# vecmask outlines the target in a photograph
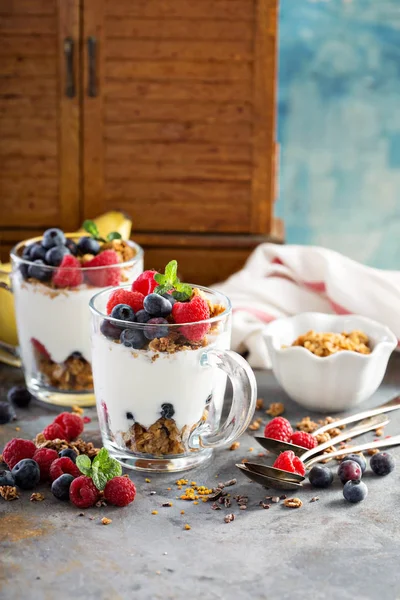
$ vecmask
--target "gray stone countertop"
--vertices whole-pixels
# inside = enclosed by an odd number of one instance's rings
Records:
[[[304,503],[300,509],[287,509],[280,503],[265,511],[258,503],[273,492],[248,481],[233,465],[245,458],[255,458],[261,450],[248,432],[242,437],[239,450],[220,450],[209,465],[187,473],[187,478],[209,486],[236,477],[238,482],[229,492],[249,496],[248,510],[241,511],[233,499],[232,507],[214,511],[209,503],[195,504],[175,498],[179,493],[174,482],[183,475],[151,475],[151,482],[145,482],[146,474],[130,472],[138,490],[135,502],[124,509],[109,507],[86,509],[83,517],[78,516],[81,511],[69,504],[57,501],[46,486],[38,489],[46,495],[42,503],[29,502],[30,492],[22,492],[19,499],[11,502],[0,500],[0,598],[6,600],[16,599],[45,600],[62,599],[109,600],[177,600],[190,598],[250,600],[257,599],[291,599],[393,600],[400,598],[400,581],[398,563],[400,552],[399,484],[400,468],[400,448],[391,450],[398,463],[397,470],[385,478],[377,478],[368,469],[364,476],[370,493],[362,504],[352,505],[343,500],[341,483],[336,479],[329,490],[312,490],[308,484],[297,495]],[[28,410],[18,409],[18,421],[0,427],[0,450],[10,438],[17,436],[31,438],[53,419],[58,409],[33,402]],[[293,423],[308,413],[285,396],[270,372],[257,372],[259,395],[266,403],[284,401],[287,416]],[[363,407],[378,406],[400,391],[400,355],[392,357],[384,382],[380,389]],[[0,366],[0,395],[3,399],[8,388],[22,379],[20,370]],[[84,413],[92,418],[85,431],[85,439],[101,444],[94,409],[87,409]],[[400,411],[394,411],[384,435],[394,434],[400,431]],[[237,517],[230,523],[224,523],[224,515],[231,512]],[[100,521],[104,515],[113,522],[105,527]],[[171,500],[173,507],[161,507],[162,503]],[[267,420],[264,410],[255,415]],[[317,494],[321,500],[310,503],[311,498]],[[183,529],[186,522],[191,526],[190,530]]]

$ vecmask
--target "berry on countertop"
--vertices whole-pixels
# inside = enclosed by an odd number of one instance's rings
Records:
[[[84,429],[84,425],[82,417],[73,413],[63,412],[54,419],[54,423],[59,424],[65,432],[67,441],[71,441],[78,437],[82,433]]]
[[[113,250],[105,250],[97,255],[91,260],[85,263],[85,271],[88,281],[94,286],[101,287],[116,286],[120,283],[121,273],[120,269],[114,265],[118,265],[119,261],[117,253]],[[101,269],[97,267],[105,267]]]
[[[345,483],[343,490],[343,495],[346,500],[352,503],[357,503],[363,501],[367,497],[368,493],[368,489],[364,482],[358,480],[354,481],[350,480]]]
[[[44,232],[42,240],[42,246],[47,250],[55,246],[61,246],[65,245],[66,239],[63,231],[57,228],[50,228]]]
[[[344,457],[344,460],[350,460],[355,462],[359,464],[361,468],[362,473],[364,473],[366,469],[367,465],[367,463],[365,457],[361,454],[349,454]]]
[[[38,463],[32,459],[29,458],[20,460],[12,469],[12,475],[14,479],[16,485],[22,489],[28,490],[33,488],[39,483],[40,477],[40,469]]]
[[[79,251],[82,255],[88,254],[97,255],[100,250],[100,245],[98,241],[91,237],[84,236],[80,238],[78,242],[77,247]]]
[[[78,252],[78,249],[76,244],[72,239],[68,238],[67,237],[65,244],[65,245],[73,256],[77,256]]]
[[[167,317],[171,314],[172,310],[172,305],[170,301],[162,296],[156,293],[152,293],[145,297],[143,305],[145,310],[153,317]]]
[[[108,338],[112,340],[117,340],[120,338],[121,332],[121,328],[106,319],[104,319],[101,324],[100,326],[100,330],[103,335]]]
[[[68,248],[64,246],[55,246],[46,252],[45,261],[48,265],[53,266],[59,266],[66,255],[70,255],[70,252]]]
[[[116,319],[126,321],[135,322],[135,314],[133,310],[129,305],[123,304],[118,304],[114,306],[111,312],[110,317]]]
[[[29,254],[28,256],[30,261],[40,260],[45,261],[46,254],[46,250],[39,242],[33,244],[29,247],[30,249]]]
[[[63,428],[57,423],[52,423],[44,428],[43,432],[42,432],[46,440],[65,439],[67,439],[66,434]]]
[[[136,314],[136,321],[143,324],[148,322],[150,320],[151,316],[143,309],[141,310],[139,310]]]
[[[175,413],[174,406],[170,403],[163,403],[161,406],[162,409],[161,414],[162,417],[168,419],[172,419]]]
[[[75,478],[71,474],[65,473],[59,477],[52,482],[51,489],[52,494],[58,499],[64,501],[69,500],[70,487]]]
[[[59,458],[58,453],[54,449],[46,448],[39,448],[33,456],[33,460],[35,460],[39,466],[40,472],[40,481],[44,482],[50,479],[50,466],[55,460]]]
[[[141,293],[145,296],[152,293],[158,284],[154,279],[154,275],[158,272],[154,270],[147,270],[140,274],[137,278],[132,284],[132,291],[136,291]]]
[[[51,465],[49,470],[50,478],[53,481],[62,475],[62,474],[67,473],[75,477],[79,477],[81,473],[76,465],[70,458],[66,457],[62,457],[54,460]]]
[[[165,319],[160,317],[158,318],[151,318],[145,326],[144,330],[144,334],[147,339],[150,340],[157,338],[168,337],[168,321]]]
[[[0,470],[0,486],[14,486],[15,484],[14,479],[11,472],[6,470]]]
[[[122,331],[120,335],[120,340],[123,345],[129,348],[142,349],[145,343],[145,338],[142,330],[138,329],[132,329],[134,328],[129,329],[127,328]]]
[[[281,441],[288,442],[293,434],[293,430],[289,421],[283,417],[274,417],[265,427],[264,432],[264,436],[269,438]]]
[[[3,425],[8,423],[16,418],[14,410],[12,405],[8,402],[4,401],[0,401],[0,425]]]
[[[294,452],[289,450],[281,453],[274,462],[273,467],[289,472],[298,474],[304,476],[305,474],[305,468],[303,462],[296,456],[295,456]]]
[[[370,465],[372,470],[376,475],[383,476],[387,475],[393,471],[395,467],[395,462],[393,458],[389,453],[385,452],[382,452],[375,454],[371,457],[370,461]]]
[[[316,488],[326,488],[330,486],[333,480],[333,474],[331,470],[326,466],[317,464],[313,466],[308,475],[311,485]]]
[[[19,438],[14,438],[5,445],[3,452],[3,460],[7,465],[9,469],[12,469],[20,460],[28,458],[32,458],[36,451],[36,446],[32,441]]]
[[[77,454],[73,449],[69,448],[67,448],[62,450],[61,450],[58,455],[60,457],[67,457],[71,459],[75,464],[76,460]]]
[[[346,459],[340,463],[338,470],[338,475],[342,483],[344,484],[348,481],[353,481],[360,480],[362,476],[362,471],[360,465],[354,461]]]
[[[120,304],[128,305],[132,308],[135,313],[143,309],[143,305],[144,297],[140,292],[132,291],[124,289],[117,289],[112,292],[109,297],[106,308],[107,314],[110,315],[114,307]]]
[[[314,448],[319,444],[314,436],[307,432],[295,431],[291,436],[289,442],[310,450]]]
[[[20,386],[15,386],[11,388],[8,392],[7,397],[8,401],[12,403],[20,408],[24,408],[28,406],[31,401],[32,397],[31,393],[29,391],[25,386],[19,385]]]
[[[78,287],[82,283],[83,279],[81,265],[78,259],[70,254],[64,256],[60,265],[54,273],[53,280],[54,285],[60,288],[71,288]]]
[[[43,260],[36,260],[28,266],[28,276],[36,279],[42,282],[50,281],[52,275],[52,271],[46,266]]]
[[[95,505],[99,498],[99,493],[91,478],[86,476],[79,476],[72,481],[69,490],[69,497],[71,502],[76,506],[80,508],[88,508]]]
[[[188,302],[176,302],[172,309],[172,315],[176,323],[196,323],[196,322],[209,319],[210,315],[209,307],[206,301],[200,296],[195,296]],[[180,332],[190,341],[194,342],[202,340],[210,328],[209,322],[196,325],[187,325],[180,328]]]
[[[134,501],[136,493],[136,488],[133,482],[129,478],[122,476],[118,476],[108,481],[104,490],[104,497],[107,502],[113,505],[121,507],[125,506]]]

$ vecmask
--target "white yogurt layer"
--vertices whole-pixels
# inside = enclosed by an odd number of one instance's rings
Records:
[[[95,386],[95,393],[99,408],[103,401],[107,407],[110,427],[113,434],[127,431],[134,421],[127,419],[126,412],[132,413],[135,421],[147,428],[160,418],[163,403],[171,403],[175,411],[173,417],[179,429],[196,424],[201,418],[206,404],[206,399],[212,394],[215,411],[219,419],[222,409],[227,376],[219,369],[200,366],[200,356],[210,348],[228,349],[230,341],[228,333],[220,334],[213,343],[204,348],[193,350],[179,351],[173,354],[155,352],[148,350],[134,350],[113,342],[97,332],[92,339],[92,364]],[[158,354],[158,358],[152,361],[154,354]]]

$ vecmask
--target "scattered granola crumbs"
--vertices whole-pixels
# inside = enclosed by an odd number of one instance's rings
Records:
[[[377,437],[382,437],[384,433],[384,431],[383,427],[377,429],[376,428],[375,433]]]
[[[184,515],[185,513],[184,509],[183,511],[182,509],[180,512],[181,515]]]
[[[254,450],[253,446],[252,448],[251,446],[248,450],[249,452],[253,452]]]
[[[280,496],[280,500],[284,500],[288,497],[286,496],[288,495],[284,494]]]
[[[317,496],[315,496],[311,498],[310,503],[312,503],[318,501],[319,501],[319,497]]]
[[[242,462],[243,464],[248,462],[250,461],[246,458],[244,458],[241,460],[241,464]]]
[[[79,415],[82,415],[84,412],[83,408],[82,408],[77,405],[73,405],[71,409],[72,412]]]
[[[158,515],[158,511],[156,510],[154,510],[150,513],[153,515]]]
[[[215,502],[211,504],[211,509],[214,510],[221,510],[221,507]]]
[[[278,402],[276,403],[271,403],[266,411],[266,414],[268,414],[273,417],[276,417],[281,415],[285,412],[285,408],[283,403]]]
[[[225,523],[229,523],[232,522],[235,518],[234,514],[230,513],[231,514],[227,514],[224,518]]]
[[[280,499],[278,496],[274,496],[271,498],[271,502],[274,503],[279,503]]]
[[[232,443],[229,449],[231,451],[237,450],[240,446],[240,442],[237,441]]]
[[[19,432],[21,429],[21,428],[17,426],[16,428],[15,426],[15,431]]]
[[[234,478],[225,482],[224,482],[222,487],[230,487],[237,484],[237,480],[238,479]]]
[[[149,494],[150,495],[156,495],[157,492],[153,490],[154,491],[150,491]]]
[[[256,410],[262,410],[264,407],[264,400],[262,398],[258,398],[256,401]]]
[[[309,416],[308,417],[304,417],[301,421],[296,424],[296,428],[301,431],[304,431],[310,433],[314,432],[319,427],[318,423],[315,422],[311,420]]]
[[[172,502],[166,502],[162,504],[162,507],[172,507]]]
[[[169,487],[168,486],[167,491],[171,491],[171,489],[173,488]]]
[[[91,520],[91,521],[95,519],[95,517],[93,516],[89,516],[89,520]]]
[[[83,517],[84,515],[83,511],[82,513],[81,511],[80,514],[79,512],[77,516],[79,517]]]
[[[147,478],[145,478],[145,482],[148,483],[152,482],[151,481],[151,479]]]
[[[380,450],[376,448],[371,449],[367,450],[367,454],[371,456],[380,452]]]
[[[229,508],[231,505],[231,500],[227,497],[225,497],[224,502],[224,504],[225,508]]]
[[[295,497],[296,498],[289,498],[285,499],[283,503],[285,507],[294,508],[300,508],[303,504],[301,500],[299,498]]]
[[[46,497],[42,494],[38,492],[36,494],[35,492],[31,494],[30,499],[31,502],[40,502],[44,500],[45,498]]]
[[[321,444],[326,442],[330,440],[331,438],[331,437],[330,433],[326,432],[325,433],[319,434],[318,433],[315,437],[317,441],[318,444]]]
[[[112,523],[112,520],[106,517],[103,517],[101,520],[101,522],[103,525],[107,525]]]
[[[335,437],[341,434],[341,429],[336,427],[333,428],[329,430],[329,434],[331,438]]]
[[[3,499],[7,501],[11,501],[19,498],[19,496],[17,492],[17,488],[13,486],[0,486],[0,495]]]
[[[245,510],[247,509],[247,505],[243,504],[239,506],[240,511],[241,510]]]
[[[259,430],[261,425],[260,424],[257,420],[255,420],[249,425],[249,429],[252,431],[256,431]]]
[[[4,462],[3,458],[3,454],[0,454],[0,463],[3,463]]]
[[[185,524],[184,527],[185,530],[190,530],[191,528],[192,527],[188,524]]]
[[[264,509],[269,509],[271,505],[262,501],[260,502],[260,506]]]

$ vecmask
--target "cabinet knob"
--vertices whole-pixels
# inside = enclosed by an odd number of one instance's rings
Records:
[[[88,97],[97,97],[97,56],[96,58],[97,50],[97,41],[95,36],[90,36],[87,41],[88,59]]]
[[[74,41],[72,37],[66,37],[64,40],[64,53],[66,64],[65,94],[66,97],[71,98],[75,96],[76,90],[75,92],[74,69]]]

